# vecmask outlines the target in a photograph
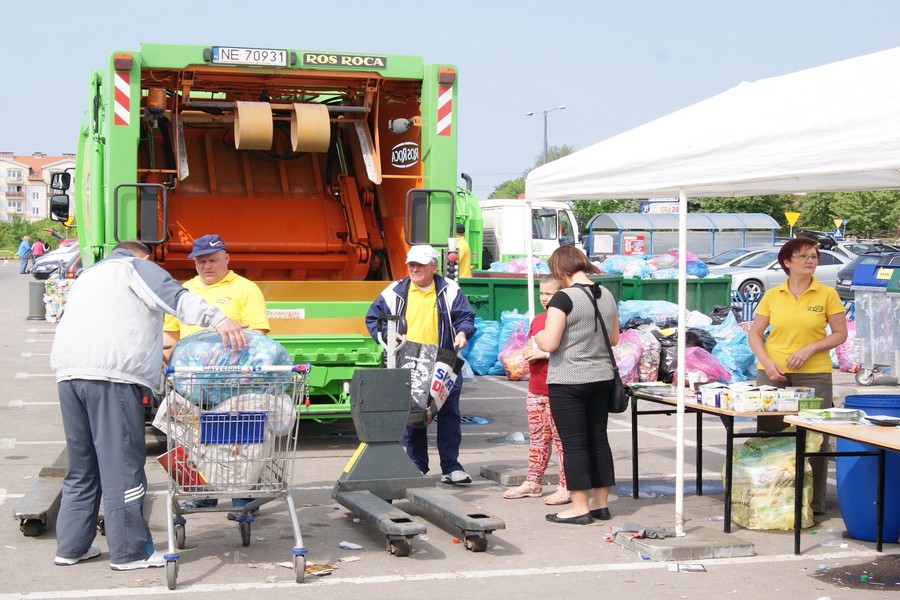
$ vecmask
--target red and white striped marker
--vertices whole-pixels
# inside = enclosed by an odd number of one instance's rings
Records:
[[[447,136],[451,135],[452,116],[452,86],[439,86],[438,106],[437,136]]]
[[[114,125],[130,125],[130,98],[131,94],[130,85],[130,72],[116,72],[114,75],[114,85],[115,89],[114,98]]]

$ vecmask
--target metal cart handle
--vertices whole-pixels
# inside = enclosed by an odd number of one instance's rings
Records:
[[[184,366],[178,367],[166,366],[164,371],[166,375],[177,373],[226,373],[233,372],[237,373],[246,372],[285,372],[308,373],[313,366],[309,363],[289,365],[249,366],[232,365],[228,366]]]
[[[402,335],[406,333],[407,325],[404,317],[397,315],[382,315],[377,318],[376,325],[376,338],[378,342],[386,351],[387,364],[387,368],[396,368],[396,357],[397,353],[406,343],[405,337],[398,343],[396,338],[398,333]],[[386,322],[387,328],[387,341],[382,336],[383,327]]]

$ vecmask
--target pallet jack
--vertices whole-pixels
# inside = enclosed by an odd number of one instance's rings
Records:
[[[400,317],[381,317],[378,324],[379,342],[386,348],[388,369],[356,370],[350,384],[351,413],[360,444],[333,488],[332,497],[354,515],[370,523],[387,536],[387,551],[398,557],[408,556],[411,551],[411,540],[417,535],[426,534],[426,524],[392,505],[393,500],[405,499],[458,529],[466,550],[482,553],[488,546],[486,535],[506,527],[504,522],[436,487],[434,480],[423,476],[400,444],[406,428],[411,406],[411,386],[410,369],[396,369],[396,352],[403,345],[397,343],[397,331],[405,329]],[[387,343],[381,339],[382,320],[387,321]]]

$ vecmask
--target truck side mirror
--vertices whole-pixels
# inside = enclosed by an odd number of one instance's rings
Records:
[[[71,177],[70,173],[64,172],[56,172],[51,175],[50,185],[51,189],[62,191],[65,191],[69,189],[71,182]]]
[[[63,194],[54,194],[50,199],[50,219],[54,221],[65,222],[69,219],[69,199],[67,195]]]

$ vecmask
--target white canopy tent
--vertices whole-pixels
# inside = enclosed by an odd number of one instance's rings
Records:
[[[533,170],[526,179],[526,201],[678,196],[680,203],[679,323],[684,323],[686,296],[685,258],[687,198],[900,188],[900,47],[782,76],[739,85],[716,96],[606,140]],[[684,388],[679,385],[676,454],[676,535],[683,535],[683,484]],[[684,364],[684,325],[679,326],[678,362]]]

